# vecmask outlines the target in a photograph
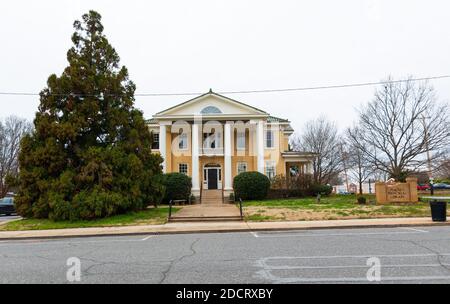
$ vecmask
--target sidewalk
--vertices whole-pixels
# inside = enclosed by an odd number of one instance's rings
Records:
[[[153,225],[110,227],[43,230],[19,231],[4,231],[0,232],[0,240],[51,238],[100,236],[125,235],[167,234],[184,233],[203,233],[226,232],[239,232],[289,230],[321,229],[330,228],[351,228],[396,227],[419,226],[435,226],[450,225],[450,222],[434,222],[429,218],[390,218],[388,219],[366,219],[344,220],[310,221],[274,222],[210,222],[178,223],[169,223],[162,225]]]
[[[173,218],[194,217],[226,217],[231,216],[240,217],[240,213],[238,208],[232,204],[225,204],[219,203],[221,204],[197,204],[184,206],[176,213],[172,216]]]

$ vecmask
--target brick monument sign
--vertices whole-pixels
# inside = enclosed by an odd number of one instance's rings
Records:
[[[417,178],[407,178],[405,183],[401,183],[393,181],[383,182],[378,182],[375,184],[376,198],[377,203],[381,204],[390,203],[417,203],[418,201],[417,182]]]

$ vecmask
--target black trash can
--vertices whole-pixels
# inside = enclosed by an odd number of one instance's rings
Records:
[[[442,201],[431,201],[430,204],[432,219],[433,221],[438,222],[445,222],[447,217],[446,215],[447,203]]]

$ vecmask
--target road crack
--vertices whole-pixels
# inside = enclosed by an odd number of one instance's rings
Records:
[[[197,253],[194,248],[195,244],[201,239],[197,239],[191,243],[190,248],[191,253],[183,255],[180,257],[176,259],[170,261],[170,263],[168,267],[165,271],[162,272],[162,279],[157,283],[159,284],[163,284],[171,270],[175,264],[182,261],[183,259],[188,258],[193,256]]]

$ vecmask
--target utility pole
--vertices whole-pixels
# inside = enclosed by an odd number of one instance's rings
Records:
[[[432,175],[432,169],[430,153],[429,149],[428,136],[428,129],[426,123],[426,118],[423,114],[422,116],[422,119],[424,127],[424,131],[425,141],[427,156],[428,169],[428,173],[430,188],[430,194],[433,195],[434,195],[434,185],[433,187],[434,181]]]

